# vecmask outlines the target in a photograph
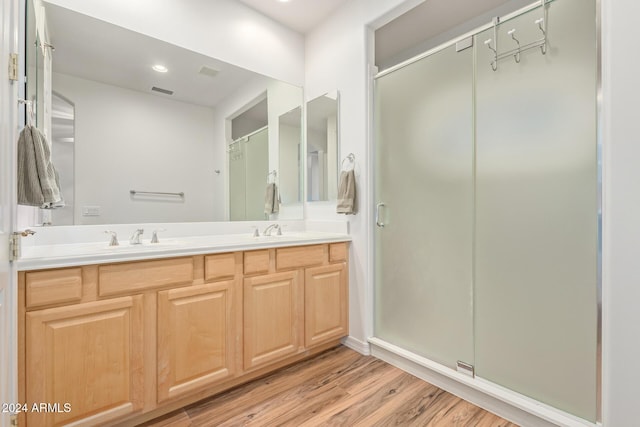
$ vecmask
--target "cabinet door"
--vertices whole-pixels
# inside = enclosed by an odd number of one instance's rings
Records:
[[[302,312],[302,307],[299,301],[300,296],[298,270],[289,272],[272,274],[244,279],[244,366],[246,370],[278,360],[298,352]]]
[[[329,265],[305,269],[305,346],[309,347],[348,335],[348,290],[347,269],[345,263]]]
[[[73,422],[77,425],[97,425],[141,409],[143,405],[143,349],[142,296],[131,296],[31,312],[26,314],[26,393],[28,404],[49,404],[48,408],[42,412],[31,411],[27,412],[27,424],[31,426],[57,426]]]
[[[235,282],[231,280],[222,282],[182,288],[159,292],[158,297],[158,401],[161,402],[228,378],[234,373],[234,343],[236,329],[232,314],[233,304],[233,287]]]

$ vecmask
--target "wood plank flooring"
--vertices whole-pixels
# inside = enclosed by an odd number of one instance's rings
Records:
[[[478,427],[518,427],[509,422],[371,356],[363,356],[341,345],[315,357],[216,396],[189,406],[144,424],[145,427],[289,426],[293,427],[308,426],[418,426],[447,427],[451,426]]]

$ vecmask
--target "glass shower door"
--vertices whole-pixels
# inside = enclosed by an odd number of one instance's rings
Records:
[[[582,0],[558,0],[547,6],[549,43],[546,56],[537,48],[522,53],[519,64],[512,57],[500,61],[495,72],[490,66],[494,54],[480,43],[494,35],[492,30],[477,35],[476,138],[476,182],[475,303],[476,375],[591,421],[596,420],[597,285],[597,244],[596,63],[595,2]],[[515,44],[507,32],[513,29],[523,44],[541,38],[541,33],[535,21],[545,15],[539,8],[498,26],[500,51],[511,49]]]
[[[473,187],[473,79],[472,48],[456,52],[456,46],[451,47],[377,79],[376,84],[376,195],[379,225],[376,230],[375,336],[386,341],[455,369],[457,360],[473,364],[472,265]]]
[[[246,146],[246,187],[245,191],[246,197],[246,220],[261,220],[265,219],[265,195],[269,171],[268,136],[268,128],[265,128],[249,136]]]
[[[230,144],[228,150],[229,172],[229,218],[231,221],[246,220],[246,203],[245,190],[246,186],[245,145],[244,141],[241,139]]]
[[[239,139],[229,145],[228,153],[229,169],[229,209],[231,221],[244,220],[261,220],[265,218],[264,205],[268,174],[268,128],[266,127],[245,137]]]

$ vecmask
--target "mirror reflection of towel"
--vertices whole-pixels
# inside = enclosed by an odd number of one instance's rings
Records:
[[[341,171],[338,188],[337,203],[337,213],[342,214],[356,214],[356,188],[355,175],[353,169],[348,171]]]
[[[35,126],[27,125],[21,132],[19,136],[17,151],[18,204],[39,207],[45,209],[64,207],[64,201],[60,192],[58,174],[51,160],[51,154],[48,142],[43,134]]]
[[[265,209],[264,211],[266,215],[277,213],[279,212],[279,196],[277,186],[275,183],[269,183],[266,188],[265,201]]]

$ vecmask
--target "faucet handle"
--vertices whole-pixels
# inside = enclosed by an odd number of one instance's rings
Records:
[[[105,230],[105,233],[111,235],[109,246],[118,246],[119,244],[117,237],[117,233],[113,231],[107,230]]]
[[[258,227],[256,226],[251,226],[250,228],[254,229],[253,230],[252,236],[255,237],[260,237],[260,233]]]
[[[152,236],[150,244],[151,243],[159,243],[158,237],[157,234],[159,232],[163,232],[167,230],[164,228],[160,228],[162,229],[157,229],[152,232]]]

